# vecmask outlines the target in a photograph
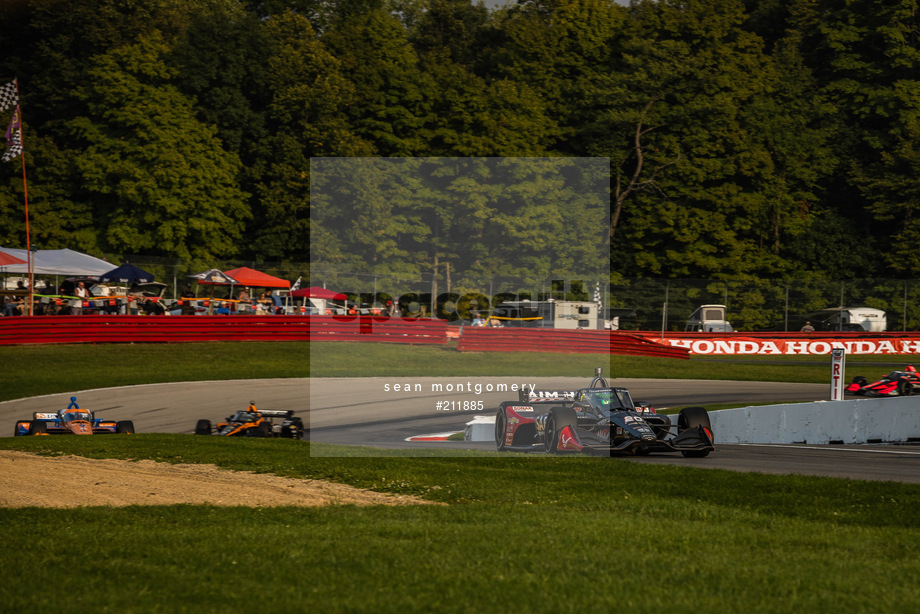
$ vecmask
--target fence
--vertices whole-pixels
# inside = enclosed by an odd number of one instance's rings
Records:
[[[605,307],[617,308],[628,316],[620,316],[619,325],[627,330],[679,331],[684,329],[687,319],[702,304],[723,304],[727,306],[727,317],[736,331],[796,331],[819,310],[836,307],[859,306],[880,309],[886,312],[888,331],[903,331],[920,330],[920,279],[869,278],[840,280],[806,279],[711,280],[695,279],[619,278],[609,284],[609,300],[604,302]]]

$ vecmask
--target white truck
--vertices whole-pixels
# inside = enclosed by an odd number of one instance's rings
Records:
[[[734,332],[730,323],[726,318],[726,305],[711,304],[713,305],[703,305],[696,309],[687,320],[685,331],[692,332]]]

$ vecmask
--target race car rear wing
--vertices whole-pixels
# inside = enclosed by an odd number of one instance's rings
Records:
[[[519,391],[519,402],[530,404],[539,403],[574,403],[576,391],[559,389],[551,390],[546,390],[529,389]]]
[[[257,411],[264,417],[291,418],[294,414],[294,410],[261,410],[261,409]]]

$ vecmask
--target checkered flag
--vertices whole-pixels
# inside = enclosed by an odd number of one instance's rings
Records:
[[[600,314],[603,308],[603,305],[600,291],[599,282],[596,282],[596,285],[593,299],[596,304],[598,309],[598,313]]]
[[[20,111],[17,105],[5,134],[7,144],[7,148],[0,161],[5,162],[12,160],[21,155],[23,150],[22,143]]]
[[[4,111],[19,104],[19,100],[17,84],[16,79],[0,87],[0,112]]]

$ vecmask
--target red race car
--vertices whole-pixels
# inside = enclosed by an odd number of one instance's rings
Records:
[[[916,393],[920,388],[920,374],[912,365],[908,365],[904,371],[892,371],[879,380],[870,383],[864,376],[856,376],[844,391],[848,394],[877,397],[894,396],[908,396]]]

